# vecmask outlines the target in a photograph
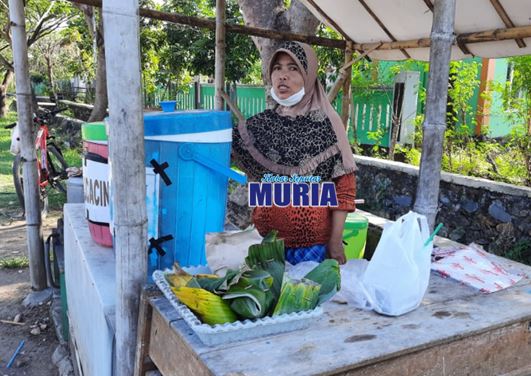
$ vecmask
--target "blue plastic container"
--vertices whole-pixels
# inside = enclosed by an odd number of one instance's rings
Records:
[[[228,181],[229,177],[244,185],[246,178],[230,169],[230,155],[232,136],[232,126],[230,113],[222,111],[185,111],[187,112],[153,113],[144,115],[145,139],[145,160],[146,166],[158,165],[164,172],[160,174],[158,207],[159,212],[158,223],[158,238],[162,239],[171,235],[174,239],[163,241],[160,245],[165,254],[155,250],[150,253],[149,266],[149,273],[156,269],[171,268],[175,260],[182,266],[205,265],[205,233],[223,231],[224,225]]]
[[[171,112],[175,111],[176,105],[176,101],[161,101],[160,104],[161,107],[163,112]]]

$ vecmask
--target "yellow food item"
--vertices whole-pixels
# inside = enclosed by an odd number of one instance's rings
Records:
[[[172,290],[179,300],[191,310],[198,315],[201,321],[210,325],[229,323],[236,321],[237,317],[230,307],[228,303],[221,298],[221,297],[201,288],[189,287],[172,288]]]
[[[185,286],[193,277],[192,275],[186,274],[180,274],[180,275],[171,273],[173,274],[167,274],[165,275],[166,279],[172,288],[179,288]]]
[[[219,278],[219,276],[215,274],[197,274],[193,276],[197,278],[206,278],[215,279]]]

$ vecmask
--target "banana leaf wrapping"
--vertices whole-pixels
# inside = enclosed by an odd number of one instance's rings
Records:
[[[325,260],[300,280],[291,279],[285,274],[284,241],[277,238],[277,231],[272,231],[261,243],[250,246],[243,266],[238,270],[228,270],[224,277],[208,274],[189,275],[176,263],[174,267],[174,273],[167,275],[166,279],[175,295],[205,323],[212,325],[236,321],[238,319],[253,319],[315,309],[319,305],[331,298],[340,288],[340,269],[336,260]]]
[[[248,255],[245,260],[246,265],[251,269],[260,269],[269,273],[273,279],[271,287],[271,291],[275,301],[278,300],[281,291],[285,268],[284,249],[284,241],[281,239],[277,239],[277,231],[271,231],[263,240],[261,244],[253,245],[249,247]]]
[[[310,310],[314,309],[317,305],[319,298],[319,293],[321,286],[317,283],[308,279],[297,280],[291,279],[285,274],[280,297],[273,311],[273,316],[295,312]]]
[[[340,290],[341,282],[340,270],[338,262],[333,259],[326,259],[308,273],[304,278],[311,280],[321,285],[318,304],[319,305],[325,302],[331,298]]]
[[[238,319],[235,313],[231,309],[229,305],[220,297],[202,288],[188,287],[184,286],[179,288],[172,288],[173,293],[177,296],[179,300],[197,315],[198,315],[202,322],[212,325],[228,323],[234,322]]]
[[[247,319],[251,319],[260,318],[266,315],[273,305],[275,300],[271,288],[274,278],[267,272],[260,269],[254,269],[244,272],[241,276],[237,284],[233,285],[223,296],[223,300],[229,300],[231,309],[240,317]]]

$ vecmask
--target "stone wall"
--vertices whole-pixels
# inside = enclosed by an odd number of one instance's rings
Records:
[[[497,183],[489,180],[442,172],[439,199],[439,209],[436,222],[445,223],[440,235],[464,244],[476,242],[492,253],[509,256],[518,250],[523,251],[529,258],[531,251],[531,189],[503,183]],[[355,156],[359,169],[357,173],[357,198],[363,198],[367,203],[359,208],[381,216],[393,220],[413,209],[417,186],[418,168],[407,164],[359,156]]]
[[[68,148],[77,148],[81,147],[82,143],[81,132],[81,128],[84,121],[57,114],[51,127],[55,131],[58,136],[61,143],[61,147]]]

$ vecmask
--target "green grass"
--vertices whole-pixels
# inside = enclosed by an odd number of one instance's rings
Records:
[[[16,113],[10,111],[5,118],[0,118],[0,210],[10,211],[19,208],[19,203],[15,191],[13,182],[12,169],[13,155],[9,152],[11,141],[11,131],[8,129],[3,129],[5,125],[15,122],[17,119]],[[61,210],[66,200],[65,195],[53,189],[49,190],[49,208],[52,210]],[[81,151],[74,149],[63,150],[64,157],[69,166],[74,166],[81,167]],[[63,182],[66,188],[66,181]]]
[[[0,268],[11,269],[17,269],[24,268],[29,266],[29,261],[28,257],[24,256],[19,256],[17,257],[11,257],[0,259]]]
[[[5,125],[12,123],[16,121],[16,113],[11,112],[4,118],[0,118],[0,202],[4,201],[2,197],[4,194],[15,193],[13,182],[12,173],[12,167],[13,155],[9,152],[11,141],[11,134],[10,130],[4,128]]]
[[[10,212],[20,207],[13,183],[12,168],[13,155],[10,153],[11,135],[11,131],[8,129],[4,129],[5,125],[13,123],[17,120],[16,113],[10,112],[6,117],[0,119],[0,209],[6,212]]]

